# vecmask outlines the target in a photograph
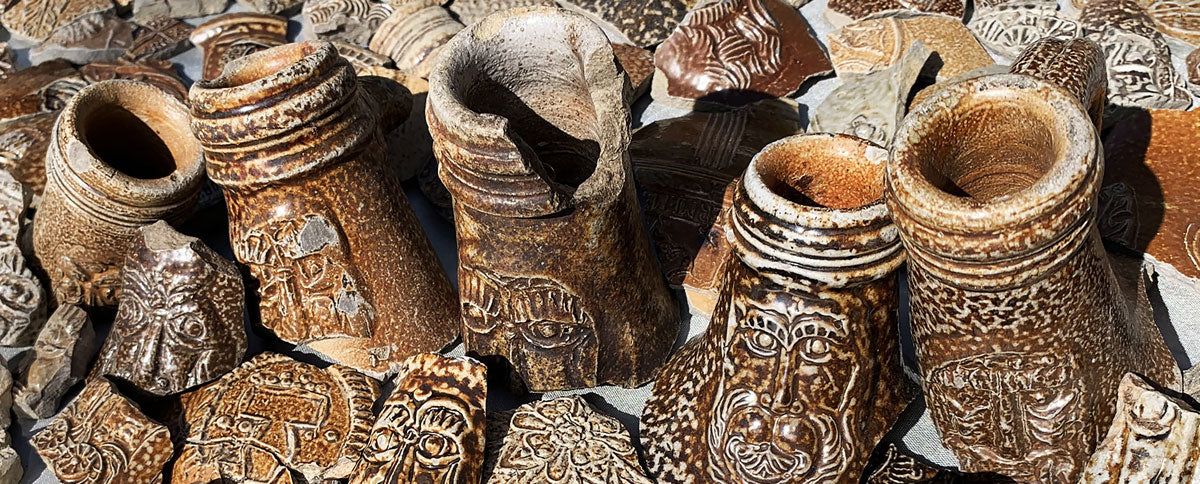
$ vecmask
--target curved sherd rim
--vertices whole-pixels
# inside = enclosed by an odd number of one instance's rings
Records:
[[[576,204],[613,200],[621,193],[628,176],[629,110],[624,98],[625,80],[616,66],[610,45],[602,31],[583,15],[553,7],[526,7],[493,14],[459,32],[445,45],[430,78],[427,114],[441,163],[442,178],[458,199],[478,210],[504,216],[535,217],[551,215],[566,207],[568,200]],[[473,108],[481,85],[497,85],[515,92],[519,98],[530,82],[520,76],[530,76],[579,80],[585,85],[595,120],[590,127],[600,150],[592,173],[572,188],[552,180],[541,160],[530,154],[535,141],[521,139],[519,121]],[[518,47],[535,43],[546,47],[541,50],[567,49],[577,63],[544,72],[535,71],[538,66],[522,65],[538,59],[499,55],[508,52],[529,52]]]
[[[992,234],[1005,229],[1023,227],[1061,205],[1081,190],[1090,178],[1097,178],[1097,144],[1093,126],[1077,100],[1059,87],[1026,75],[1012,74],[996,74],[967,80],[940,89],[910,113],[903,121],[896,135],[887,169],[887,188],[890,202],[894,202],[893,210],[917,224],[953,234]],[[960,139],[941,139],[939,130],[960,121],[960,110],[971,105],[996,105],[1006,102],[1040,115],[1037,122],[1044,122],[1053,151],[1050,166],[1027,187],[990,197],[959,196],[935,185],[929,175],[929,169],[945,163],[945,157],[930,156],[935,143],[951,143],[964,141]],[[1009,138],[1009,146],[1015,148],[1030,140]]]
[[[886,150],[865,140],[841,134],[802,134],[777,141],[767,146],[754,157],[747,169],[735,198],[732,221],[735,251],[745,263],[762,271],[795,274],[829,285],[844,286],[882,278],[899,268],[905,259],[897,233],[884,202],[884,171],[888,156]]]
[[[276,95],[309,78],[315,73],[322,70],[337,57],[336,49],[330,43],[323,41],[306,42],[285,44],[256,52],[228,63],[220,76],[209,80],[201,80],[194,83],[189,93],[189,102],[194,112],[212,114],[253,104],[264,98]]]
[[[68,102],[55,126],[57,157],[63,165],[61,174],[58,169],[48,170],[50,176],[65,176],[69,178],[59,180],[71,194],[80,189],[99,191],[106,199],[129,206],[150,208],[173,204],[195,195],[203,181],[205,168],[201,146],[190,130],[188,110],[179,100],[157,87],[143,82],[126,80],[108,80],[88,86]],[[168,150],[173,170],[161,176],[144,177],[134,176],[113,165],[127,160],[104,160],[96,149],[88,133],[95,118],[116,110],[131,115],[147,127]],[[125,168],[138,168],[137,164]],[[137,142],[134,138],[125,142]]]

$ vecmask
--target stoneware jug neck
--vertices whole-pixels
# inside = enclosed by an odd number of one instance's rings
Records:
[[[359,85],[353,68],[329,42],[315,41],[283,45],[252,54],[227,64],[222,75],[211,80],[197,82],[191,90],[192,128],[205,149],[210,178],[224,187],[259,186],[336,164],[351,157],[372,139],[376,124],[374,112],[363,105],[358,94]]]
[[[54,128],[51,152],[47,158],[47,174],[62,190],[64,201],[73,207],[118,226],[137,227],[150,223],[192,201],[205,177],[201,146],[187,129],[188,109],[171,95],[149,84],[134,81],[112,80],[88,86],[68,102]]]
[[[888,205],[909,251],[909,260],[949,285],[972,290],[1003,290],[1030,282],[1056,269],[1086,246],[1094,226],[1094,205],[1103,171],[1097,158],[1100,150],[1094,127],[1076,98],[1059,87],[1023,74],[999,74],[969,80],[941,89],[909,114],[897,132],[887,173]]]
[[[893,273],[905,261],[899,238],[883,200],[884,168],[887,161],[886,149],[847,135],[812,134],[793,136],[770,144],[753,158],[738,188],[732,211],[733,251],[745,264],[773,279],[792,281],[798,276],[827,286],[843,287],[881,279]]]
[[[427,116],[440,161],[440,176],[458,202],[480,212],[509,217],[541,217],[555,215],[571,207],[609,203],[619,196],[630,166],[627,152],[630,115],[623,96],[629,88],[626,77],[618,74],[611,47],[602,31],[582,15],[555,8],[522,8],[503,16],[491,16],[458,33],[445,47],[445,52],[463,53],[444,56],[430,78],[430,92]],[[566,42],[545,42],[551,38],[570,39]]]

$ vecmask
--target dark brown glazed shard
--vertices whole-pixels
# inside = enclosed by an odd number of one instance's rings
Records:
[[[112,383],[103,378],[92,379],[77,397],[43,429],[32,437],[31,443],[50,471],[64,484],[114,483],[118,482],[141,483],[161,482],[163,467],[173,454],[168,428],[147,418],[135,404],[120,394]]]
[[[808,78],[830,72],[832,68],[829,57],[809,32],[809,25],[797,10],[779,0],[723,0],[691,11],[679,26],[655,53],[655,65],[658,71],[653,81],[656,100],[687,104],[696,101],[738,106],[766,98],[781,97],[791,94]]]
[[[939,89],[909,114],[896,137],[888,170],[888,203],[909,257],[909,285],[913,335],[931,419],[966,472],[996,472],[1023,482],[1075,483],[1113,413],[1120,376],[1131,370],[1178,389],[1180,378],[1177,366],[1158,331],[1145,292],[1124,292],[1101,242],[1093,209],[1101,182],[1098,133],[1079,101],[1062,88],[1026,75],[997,74],[968,80]]]
[[[412,483],[447,484],[479,484],[484,451],[485,410],[487,391],[487,369],[482,363],[466,357],[453,358],[430,353],[416,355],[407,360],[395,380],[395,388],[385,403],[362,452],[362,457],[350,480],[350,484],[389,484]]]
[[[32,206],[38,205],[46,183],[45,166],[45,154],[50,141],[51,133],[58,111],[52,111],[23,116],[0,123],[0,169],[7,171],[17,180],[21,182],[33,192]]]
[[[8,120],[34,114],[58,111],[87,84],[80,76],[77,70],[66,61],[56,60],[13,72],[0,80],[0,120]]]
[[[166,60],[192,47],[189,37],[193,30],[191,26],[179,20],[166,16],[154,18],[144,23],[140,24],[136,32],[132,46],[126,51],[123,57],[131,61],[154,60]]]
[[[517,409],[487,412],[486,417],[485,438],[485,444],[483,461],[482,482],[489,482],[494,470],[505,439],[510,431],[511,421]]]
[[[322,369],[272,353],[262,353],[244,363],[215,382],[182,396],[183,416],[187,433],[185,442],[173,469],[171,482],[175,484],[210,484],[214,482],[280,483],[320,482],[349,476],[365,445],[374,417],[371,408],[378,396],[378,383],[360,373],[337,365]]]
[[[231,13],[216,17],[196,27],[190,35],[190,41],[204,52],[202,79],[209,80],[218,77],[226,64],[233,60],[242,58],[252,53],[287,43],[287,18],[269,14],[245,13]]]
[[[36,42],[41,42],[50,36],[52,32],[89,14],[112,11],[113,7],[111,0],[19,0],[7,5],[0,18],[6,30],[16,37]]]
[[[464,27],[458,20],[454,19],[449,10],[443,8],[439,0],[407,0],[380,24],[370,42],[370,49],[391,58],[399,69],[427,78],[432,71],[446,42]]]
[[[32,226],[36,264],[49,277],[53,306],[70,303],[97,306],[116,306],[121,286],[119,271],[138,229],[161,219],[177,224],[189,216],[204,179],[203,152],[189,129],[187,108],[178,100],[153,85],[132,81],[116,80],[90,85],[67,103],[56,123],[46,160],[47,186]]]
[[[653,54],[648,50],[629,44],[612,43],[611,44],[619,65],[629,78],[632,90],[630,96],[630,102],[637,99],[646,92],[649,87],[649,83],[654,73]]]
[[[506,357],[529,388],[536,392],[597,386],[603,382],[633,387],[651,380],[666,357],[680,325],[678,309],[654,263],[635,193],[628,152],[630,118],[625,77],[617,68],[609,42],[595,24],[578,14],[551,8],[527,8],[496,14],[479,22],[450,41],[431,79],[427,115],[442,180],[454,198],[454,215],[458,244],[458,272],[465,344],[470,352]]]
[[[908,10],[926,13],[941,14],[962,19],[966,12],[966,0],[830,0],[825,8],[824,15],[836,27],[844,26],[852,21],[862,19],[880,13],[895,10]]]
[[[907,405],[897,336],[898,270],[905,257],[883,201],[885,150],[864,140],[844,135],[794,135],[766,146],[751,162],[737,188],[730,214],[733,259],[728,263],[713,322],[705,333],[688,342],[665,366],[642,415],[642,439],[650,469],[662,484],[858,482],[872,449]]]
[[[398,123],[404,118],[386,112],[401,105],[377,101],[396,92],[375,90],[383,84],[360,82],[350,64],[326,41],[285,45],[239,59],[220,78],[199,82],[191,89],[192,126],[205,151],[209,177],[222,188],[228,206],[232,247],[239,261],[247,265],[259,297],[258,306],[263,326],[285,341],[302,345],[334,361],[374,375],[387,374],[391,366],[416,353],[440,350],[457,336],[458,307],[451,286],[397,181],[386,171],[384,145],[376,118]]]
[[[660,264],[668,282],[674,286],[682,285],[721,210],[725,187],[743,172],[753,156],[767,144],[802,131],[797,104],[782,100],[772,100],[725,112],[694,112],[682,117],[656,121],[635,131],[629,150],[636,180],[645,200],[643,208]]]
[[[390,3],[371,0],[306,0],[302,12],[312,29],[321,39],[341,41],[360,46],[367,46],[380,24],[393,13],[394,8]]]
[[[120,79],[138,81],[153,85],[182,101],[187,101],[187,90],[173,64],[169,61],[155,60],[130,61],[124,58],[112,61],[96,62],[80,67],[79,71],[86,81],[95,83],[107,80]]]
[[[93,13],[79,18],[54,30],[44,41],[29,50],[30,61],[36,64],[55,59],[63,59],[78,64],[85,64],[89,62],[117,59],[133,44],[133,24],[110,13]]]
[[[685,17],[695,0],[568,0],[562,3],[581,11],[599,23],[606,24],[624,36],[628,42],[643,47],[650,47],[664,41]]]
[[[1119,389],[1116,415],[1104,439],[1091,459],[1081,482],[1092,484],[1117,484],[1189,482],[1195,480],[1200,466],[1200,413],[1190,404],[1162,393],[1139,376],[1131,373],[1125,375]]]
[[[163,221],[139,229],[133,241],[122,271],[122,291],[115,320],[93,370],[93,375],[114,376],[130,382],[140,389],[154,395],[170,395],[213,380],[237,366],[245,355],[247,342],[243,318],[245,304],[241,276],[234,264],[214,252],[197,239],[180,234]]]
[[[1192,96],[1186,91],[1183,76],[1172,67],[1170,50],[1162,35],[1156,30],[1153,22],[1135,0],[1089,0],[1081,15],[1080,21],[1088,38],[1098,43],[1104,52],[1107,66],[1109,103],[1113,105],[1151,109],[1187,109],[1192,103]]]
[[[1115,124],[1104,145],[1104,179],[1098,202],[1098,225],[1101,236],[1130,249],[1144,253],[1157,263],[1168,265],[1186,278],[1200,281],[1200,194],[1191,185],[1200,173],[1200,111],[1150,110],[1137,113]]]
[[[645,475],[630,437],[619,421],[595,410],[579,396],[573,396],[530,403],[518,408],[514,413],[494,470],[488,480],[488,484],[654,484]]]
[[[88,315],[76,305],[61,305],[44,325],[33,346],[31,355],[21,371],[21,378],[14,390],[13,409],[18,416],[27,419],[40,419],[52,417],[57,410],[61,399],[73,385],[86,376],[88,366],[96,352],[98,342]]]
[[[1027,75],[1047,81],[1065,89],[1082,103],[1097,129],[1101,129],[1104,111],[1107,101],[1107,82],[1104,53],[1096,43],[1090,40],[1078,38],[1067,40],[1048,38],[1033,43],[1016,59],[1010,68],[1010,73]]]

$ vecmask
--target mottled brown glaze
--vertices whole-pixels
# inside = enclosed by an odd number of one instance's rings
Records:
[[[880,13],[895,10],[908,10],[926,13],[941,14],[959,19],[963,18],[966,12],[966,0],[829,0],[824,13],[825,17],[835,26],[843,26],[852,21],[862,19]]]
[[[113,4],[108,0],[20,0],[7,5],[0,20],[7,31],[16,37],[36,42],[43,41],[57,29],[69,24],[86,15],[101,12],[113,11]]]
[[[1136,0],[1154,22],[1157,28],[1165,34],[1182,40],[1193,45],[1200,45],[1200,0]]]
[[[394,7],[389,2],[372,0],[305,0],[302,12],[309,25],[321,39],[342,41],[363,47],[367,46],[380,24],[394,12]]]
[[[666,357],[680,325],[679,311],[654,263],[636,197],[628,152],[630,115],[626,100],[628,83],[615,64],[612,49],[601,30],[580,14],[552,8],[528,8],[492,15],[459,34],[448,45],[431,79],[427,116],[443,181],[453,196],[459,258],[458,276],[467,350],[506,357],[533,392],[590,387],[606,382],[633,387],[651,380]]]
[[[63,108],[67,102],[88,84],[80,76],[77,70],[65,61],[58,60],[47,62],[25,69],[12,72],[0,80],[0,119],[7,120],[38,113],[55,112]]]
[[[1186,109],[1193,103],[1192,96],[1186,91],[1184,77],[1173,68],[1170,49],[1161,33],[1156,29],[1153,21],[1139,4],[1139,0],[1089,0],[1079,18],[1087,37],[1099,44],[1106,57],[1109,104],[1130,107],[1152,109]]]
[[[46,318],[46,295],[40,283],[28,266],[24,254],[28,252],[26,245],[28,231],[27,222],[27,210],[32,197],[28,189],[7,172],[0,171],[0,289],[0,343],[0,347],[25,346],[32,344]]]
[[[1099,45],[1090,40],[1078,38],[1067,40],[1046,38],[1029,45],[1014,62],[1010,68],[1010,73],[1027,75],[1047,81],[1066,90],[1082,103],[1097,130],[1101,129],[1104,112],[1107,102],[1107,80],[1104,54]]]
[[[599,412],[577,395],[523,405],[513,412],[508,431],[504,438],[495,467],[487,482],[493,484],[654,484],[645,475],[632,442],[625,428],[615,419]]]
[[[1200,474],[1200,412],[1190,404],[1161,392],[1136,374],[1125,374],[1120,386],[1115,417],[1104,439],[1091,459],[1081,481],[1091,484],[1177,483],[1194,482]]]
[[[392,394],[385,402],[363,449],[361,459],[350,480],[350,484],[397,484],[416,483],[439,484],[479,484],[484,455],[485,429],[485,408],[487,396],[487,369],[481,362],[465,357],[454,358],[431,353],[412,356],[398,373]]]
[[[872,450],[906,405],[897,331],[898,282],[896,272],[905,258],[882,198],[887,150],[847,135],[815,134],[789,137],[768,145],[752,160],[738,187],[730,214],[733,259],[727,264],[723,286],[708,331],[685,344],[664,368],[642,415],[641,431],[650,470],[662,484],[857,483]]]
[[[245,57],[228,66],[223,77],[195,84],[190,95],[193,128],[204,148],[211,178],[222,187],[229,210],[231,244],[239,261],[247,265],[259,297],[258,307],[262,324],[284,340],[303,345],[339,363],[377,375],[388,373],[390,365],[416,353],[440,350],[457,335],[458,308],[452,288],[397,181],[388,173],[378,119],[388,105],[373,98],[377,84],[360,83],[353,69],[327,41],[285,45]]]
[[[187,108],[171,95],[152,85],[134,81],[114,80],[91,85],[69,101],[55,125],[46,159],[47,186],[32,227],[36,264],[49,278],[53,304],[80,304],[96,306],[115,306],[121,289],[120,269],[137,229],[161,219],[177,224],[189,216],[204,179],[204,164],[199,143],[189,130]]]
[[[140,81],[153,85],[174,96],[181,101],[187,101],[187,90],[173,64],[169,61],[155,60],[129,61],[124,58],[112,61],[94,62],[80,68],[80,72],[86,81],[94,83],[106,80],[121,79]]]
[[[166,60],[192,47],[189,37],[193,30],[191,26],[177,19],[163,16],[154,18],[139,25],[132,44],[128,50],[124,53],[123,58],[133,61],[150,60]]]
[[[89,62],[111,60],[118,58],[132,45],[134,24],[105,11],[86,15],[57,28],[43,41],[28,51],[30,62],[38,64],[55,59],[62,59],[77,64],[85,64]]]
[[[174,455],[168,428],[146,417],[136,405],[118,392],[115,386],[104,378],[91,380],[75,399],[43,429],[32,437],[31,444],[51,472],[64,484],[127,483],[156,483],[162,481],[163,466]]]
[[[374,418],[371,408],[379,393],[378,383],[360,373],[337,365],[322,369],[274,353],[261,353],[216,381],[181,397],[187,438],[173,467],[171,482],[177,484],[211,484],[215,482],[263,483],[321,482],[349,476],[364,446]]]
[[[1098,134],[1079,101],[1064,89],[1026,75],[1000,74],[971,79],[938,90],[908,115],[898,132],[888,167],[887,200],[908,253],[911,323],[928,409],[945,445],[968,472],[997,472],[1023,482],[1075,482],[1113,413],[1119,379],[1127,371],[1137,371],[1164,385],[1179,386],[1179,372],[1155,325],[1145,293],[1124,294],[1097,232],[1094,209],[1101,179]]]
[[[654,78],[654,91],[656,99],[686,106],[693,101],[739,106],[763,99],[786,96],[794,92],[810,77],[830,72],[832,67],[828,56],[809,32],[809,25],[796,9],[778,0],[724,0],[691,11],[671,36],[655,52],[655,65],[659,73]]]
[[[1200,48],[1197,48],[1190,53],[1186,58],[1187,73],[1188,81],[1195,85],[1200,85]]]
[[[654,73],[653,54],[648,50],[629,44],[612,43],[612,47],[619,65],[628,76],[630,80],[631,90],[629,99],[631,103],[643,95],[649,87],[649,83]]]
[[[231,13],[216,17],[197,26],[190,35],[190,41],[203,51],[202,79],[207,80],[213,79],[221,75],[225,65],[233,60],[243,58],[249,54],[287,43],[287,19],[278,15],[254,13]]]
[[[174,394],[213,380],[237,366],[245,355],[247,342],[244,326],[244,297],[241,276],[234,264],[214,252],[197,239],[180,234],[163,221],[139,229],[126,258],[122,272],[122,289],[115,321],[95,364],[93,375],[114,376],[130,382],[140,389],[154,395]]]
[[[692,0],[568,0],[559,3],[582,12],[598,24],[606,26],[625,37],[617,41],[625,41],[643,47],[651,47],[664,41],[676,27],[696,2]]]
[[[98,342],[89,317],[80,307],[68,304],[59,306],[43,327],[21,372],[21,377],[14,390],[13,409],[18,416],[29,419],[40,419],[52,417],[59,408],[60,400],[73,385],[84,378],[97,349]]]
[[[982,67],[994,64],[993,59],[960,20],[941,15],[906,12],[890,12],[857,21],[829,34],[827,43],[834,70],[841,76],[869,73],[890,68],[900,62],[913,42],[920,41],[943,61],[936,71],[936,80],[943,81]]]
[[[52,111],[25,116],[0,123],[0,169],[6,170],[17,180],[21,182],[31,190],[33,194],[31,206],[39,205],[46,181],[45,168],[45,156],[50,140],[52,131],[58,112]]]
[[[442,7],[439,0],[408,0],[404,8],[399,8],[380,24],[370,42],[370,49],[391,58],[399,69],[407,71],[424,78],[428,78],[434,67],[446,42],[464,27],[447,9]]]

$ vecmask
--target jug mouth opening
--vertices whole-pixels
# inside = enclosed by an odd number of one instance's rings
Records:
[[[208,87],[213,88],[233,88],[256,82],[276,74],[285,69],[301,62],[306,58],[316,53],[317,49],[313,44],[305,42],[285,44],[271,48],[271,55],[261,55],[257,52],[227,64],[222,75],[212,80]]]
[[[836,210],[851,210],[881,201],[884,189],[884,173],[886,154],[881,148],[844,135],[818,136],[793,137],[767,146],[757,155],[754,172],[766,189],[782,199],[803,207]]]

